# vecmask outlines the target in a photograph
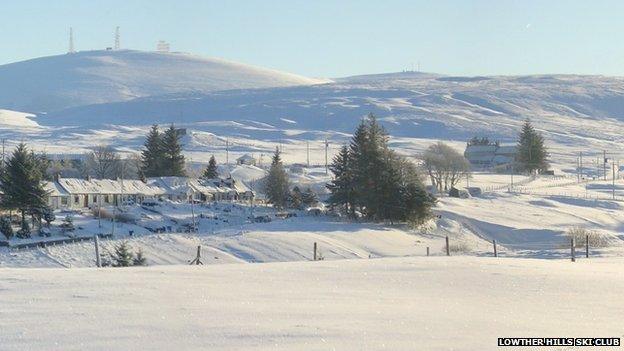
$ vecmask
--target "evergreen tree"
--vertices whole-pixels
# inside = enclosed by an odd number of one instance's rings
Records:
[[[308,187],[302,194],[302,202],[304,206],[309,207],[316,206],[318,203],[318,197],[315,192],[314,192]]]
[[[548,154],[544,144],[544,137],[534,129],[529,119],[527,119],[524,124],[520,133],[518,143],[517,150],[516,163],[520,171],[532,173],[536,171],[543,171],[548,169]]]
[[[133,260],[133,265],[136,266],[145,266],[147,265],[147,261],[143,253],[142,249],[138,248],[140,249],[137,251],[135,256]]]
[[[209,163],[204,172],[202,176],[205,179],[214,179],[218,178],[217,164],[214,156],[213,154],[210,158]]]
[[[163,137],[159,130],[158,125],[154,124],[147,136],[141,155],[141,166],[140,173],[145,177],[156,177],[162,175],[163,151]]]
[[[114,252],[112,255],[112,263],[114,267],[128,267],[133,265],[134,261],[134,255],[131,251],[129,244],[125,241],[123,241],[114,247]]]
[[[431,209],[436,199],[427,193],[415,167],[412,163],[397,154],[388,147],[388,137],[386,132],[377,122],[374,116],[370,115],[357,128],[351,141],[349,148],[343,148],[335,158],[331,168],[335,178],[327,187],[331,192],[330,203],[344,206],[352,216],[358,211],[367,218],[375,220],[406,221],[421,223],[431,215]]]
[[[333,206],[340,206],[344,208],[344,211],[352,217],[355,215],[355,203],[354,205],[355,196],[352,157],[348,147],[346,145],[341,148],[339,153],[334,158],[332,163],[329,167],[334,176],[333,180],[326,186],[331,192],[329,203]]]
[[[181,135],[174,125],[172,124],[165,132],[162,139],[162,171],[164,176],[186,176],[185,167],[185,159],[182,154]]]
[[[289,205],[291,208],[298,209],[302,209],[303,207],[303,195],[299,187],[295,185],[289,195]]]
[[[39,218],[43,211],[48,207],[47,202],[48,194],[44,187],[43,180],[44,168],[41,163],[41,159],[31,152],[29,152],[25,144],[20,143],[13,152],[6,165],[5,171],[1,175],[0,189],[4,194],[2,200],[2,207],[10,209],[17,209],[21,214],[21,229],[20,236],[27,237],[29,236],[30,227],[26,221],[26,215],[29,214]]]
[[[7,216],[2,216],[4,217],[0,217],[0,231],[7,239],[11,239],[12,238],[14,234],[10,218]]]
[[[279,148],[276,147],[276,150],[267,176],[264,181],[264,190],[269,203],[273,204],[276,208],[281,209],[286,207],[289,196],[289,186],[288,177],[285,171],[281,160]]]

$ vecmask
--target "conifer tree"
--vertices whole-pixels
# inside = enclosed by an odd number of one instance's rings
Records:
[[[1,175],[0,189],[4,194],[2,200],[2,207],[10,209],[16,209],[20,211],[21,215],[21,228],[20,236],[27,237],[30,235],[30,227],[26,220],[26,215],[30,214],[39,219],[48,206],[47,203],[48,194],[44,187],[43,180],[43,176],[44,168],[41,164],[41,159],[36,155],[28,150],[24,143],[20,143],[13,152],[7,163],[4,171]]]
[[[331,168],[335,178],[327,187],[331,191],[330,202],[335,205],[343,205],[350,215],[360,212],[365,217],[373,220],[408,221],[416,223],[421,223],[431,215],[431,208],[435,202],[435,198],[427,193],[414,165],[403,157],[398,155],[388,147],[388,137],[386,132],[377,122],[374,116],[370,115],[357,128],[351,141],[349,148],[343,148],[335,158]]]
[[[0,218],[0,233],[2,233],[7,239],[11,239],[13,237],[14,233],[11,222],[10,218],[7,216],[3,216],[1,217]]]
[[[331,193],[329,200],[329,203],[333,206],[339,206],[343,207],[345,213],[352,217],[355,215],[355,189],[352,157],[348,147],[346,145],[341,148],[339,153],[334,158],[332,163],[329,167],[335,177],[327,186]]]
[[[159,130],[158,125],[154,124],[147,136],[141,155],[141,166],[140,173],[144,177],[154,177],[161,176],[162,168],[161,169],[163,158],[163,137]]]
[[[528,118],[525,122],[519,135],[517,150],[516,163],[520,171],[524,171],[530,173],[547,170],[548,166],[548,154],[544,144],[544,139],[542,135],[534,129],[529,119]]]
[[[289,186],[288,177],[285,171],[281,160],[279,148],[276,147],[276,150],[267,176],[264,181],[264,190],[269,202],[279,209],[285,208],[287,204],[289,196]]]
[[[289,204],[291,208],[298,209],[302,209],[303,207],[303,195],[299,187],[295,185],[289,195]]]
[[[309,207],[316,206],[318,203],[318,197],[315,192],[313,192],[311,188],[308,187],[302,194],[302,201],[303,205]]]
[[[135,256],[133,260],[133,265],[136,266],[145,266],[147,265],[147,261],[141,248],[137,251]]]
[[[186,176],[185,167],[185,159],[182,153],[181,137],[179,132],[173,124],[165,131],[165,132],[162,138],[162,175],[167,176]]]
[[[134,261],[134,255],[131,250],[129,244],[125,241],[123,241],[114,247],[114,252],[111,257],[113,262],[112,263],[114,267],[128,267],[133,265]]]
[[[209,163],[202,176],[205,179],[214,179],[218,178],[217,164],[214,156],[213,154],[210,158]]]

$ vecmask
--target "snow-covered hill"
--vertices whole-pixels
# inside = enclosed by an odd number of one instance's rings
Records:
[[[486,136],[506,142],[514,142],[523,119],[531,118],[537,128],[543,132],[556,162],[575,162],[573,158],[581,150],[587,154],[605,149],[619,153],[624,127],[624,78],[616,77],[567,75],[545,76],[453,77],[413,72],[341,78],[332,83],[292,87],[222,91],[207,93],[181,93],[140,98],[123,102],[76,107],[38,117],[39,123],[52,126],[73,126],[70,131],[90,134],[124,125],[146,126],[152,123],[175,123],[196,131],[193,151],[217,151],[224,148],[225,138],[229,137],[231,144],[240,146],[236,151],[267,153],[279,143],[289,145],[285,157],[290,161],[304,161],[306,141],[314,143],[313,157],[323,152],[322,141],[328,137],[334,146],[343,143],[364,115],[372,112],[377,115],[392,136],[393,147],[403,150],[407,154],[414,154],[435,139],[460,142],[458,146],[473,135]],[[202,133],[216,134],[216,143],[201,142]],[[196,147],[203,143],[205,148]]]
[[[80,105],[130,100],[139,97],[184,92],[206,92],[219,90],[276,87],[315,84],[323,81],[282,72],[238,63],[215,58],[208,58],[182,53],[164,53],[121,50],[119,51],[89,51],[39,58],[0,66],[0,108],[22,111],[38,112],[56,110]]]

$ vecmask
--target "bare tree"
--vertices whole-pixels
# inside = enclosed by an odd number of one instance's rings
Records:
[[[432,185],[439,191],[448,191],[457,184],[460,180],[470,176],[470,165],[467,159],[457,151],[442,142],[439,142],[430,146],[423,154],[423,159],[425,168],[431,180]]]
[[[102,145],[94,148],[93,151],[88,154],[86,158],[86,165],[88,174],[100,179],[116,179],[120,171],[121,160],[119,156],[112,147]]]

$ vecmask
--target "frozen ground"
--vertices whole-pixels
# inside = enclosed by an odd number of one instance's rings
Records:
[[[166,349],[189,350],[468,350],[496,350],[497,337],[624,337],[621,317],[624,313],[622,258],[581,260],[577,262],[507,258],[445,257],[402,258],[207,266],[167,266],[121,269],[0,269],[0,292],[2,299],[0,338],[2,350],[161,350]]]

